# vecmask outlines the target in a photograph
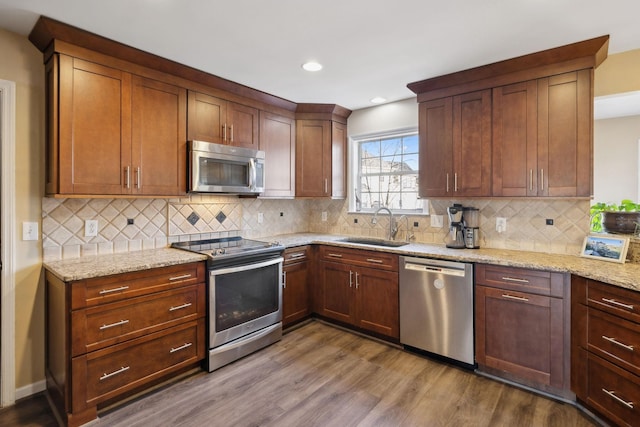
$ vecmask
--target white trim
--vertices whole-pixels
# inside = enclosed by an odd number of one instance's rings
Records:
[[[15,400],[19,400],[33,395],[46,390],[46,380],[42,380],[35,383],[30,384],[19,388],[15,391]]]
[[[0,80],[0,123],[1,157],[0,161],[1,185],[0,192],[1,201],[0,215],[1,219],[0,236],[1,241],[0,258],[2,262],[2,268],[0,280],[2,290],[1,315],[0,380],[0,407],[14,405],[16,396],[15,385],[15,255],[16,251],[15,196],[15,128],[16,86],[14,82]]]

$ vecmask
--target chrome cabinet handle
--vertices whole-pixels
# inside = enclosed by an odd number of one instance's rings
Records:
[[[631,409],[634,409],[634,403],[632,402],[628,402],[615,395],[615,391],[611,391],[607,390],[604,388],[602,388],[602,391],[620,403]]]
[[[351,288],[353,285],[353,271],[350,270],[349,273],[349,287]]]
[[[283,288],[286,289],[286,276],[287,272],[285,271],[283,271]]]
[[[129,323],[129,320],[123,320],[110,324],[106,324],[102,325],[99,329],[101,330],[105,330],[110,328],[122,325]]]
[[[129,289],[129,286],[121,286],[121,287],[110,289],[104,289],[99,292],[100,295],[108,294],[110,293],[122,291]]]
[[[355,274],[355,286],[357,290],[359,287],[359,274],[357,271]]]
[[[544,191],[544,169],[540,169],[541,177],[541,191]]]
[[[530,175],[529,179],[530,185],[530,191],[533,191],[533,171],[534,170],[530,169]]]
[[[193,276],[190,274],[186,274],[184,275],[183,275],[172,277],[169,278],[169,281],[174,281],[189,278]]]
[[[602,335],[602,338],[614,344],[624,348],[631,351],[634,351],[634,347],[632,345],[628,345],[621,342],[620,342],[614,338],[605,336],[606,335]]]
[[[171,312],[189,307],[193,304],[191,303],[187,303],[177,306],[172,306],[169,308],[169,312]]]
[[[324,180],[324,193],[327,194],[328,192],[328,180],[326,177]]]
[[[223,132],[223,141],[226,141],[227,139],[227,133],[226,128],[227,128],[226,124],[227,123],[223,124],[222,128]]]
[[[502,294],[502,297],[505,298],[520,301],[526,302],[530,300],[528,298],[516,296],[508,294]]]
[[[125,185],[128,190],[130,187],[130,166],[126,166],[125,169]]]
[[[525,279],[510,277],[506,276],[508,277],[502,277],[502,280],[513,282],[522,283],[529,283],[529,280]]]
[[[457,192],[458,190],[458,184],[457,177],[457,173],[454,173],[454,192]]]
[[[101,381],[111,377],[122,373],[130,369],[130,367],[128,366],[124,366],[119,369],[110,373],[105,373],[98,379]]]
[[[327,255],[330,257],[338,258],[342,258],[343,256],[342,254],[328,253]]]
[[[307,255],[303,252],[299,253],[290,254],[289,257],[291,259],[296,259],[301,258],[306,256]]]
[[[448,194],[449,190],[449,173],[447,173],[446,176],[446,191]]]
[[[384,262],[384,261],[379,259],[367,258],[366,261],[369,262],[379,264],[383,264]]]
[[[142,168],[138,167],[136,169],[136,180],[135,184],[136,188],[140,189],[141,187],[141,169]]]
[[[634,310],[634,306],[629,304],[622,303],[613,299],[606,298],[602,297],[602,301],[630,310]]]
[[[170,351],[170,353],[174,353],[178,351],[184,350],[184,349],[188,348],[194,344],[191,343],[186,343],[178,347],[174,348],[172,347]]]
[[[233,124],[231,124],[230,127],[230,141],[232,142],[234,141],[234,137]]]

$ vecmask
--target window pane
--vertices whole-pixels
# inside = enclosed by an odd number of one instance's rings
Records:
[[[403,138],[403,152],[406,154],[414,153],[418,153],[419,151],[419,142],[418,135],[410,135],[412,136],[407,136]]]

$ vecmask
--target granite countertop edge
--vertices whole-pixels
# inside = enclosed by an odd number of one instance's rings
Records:
[[[640,292],[640,264],[620,264],[583,258],[578,256],[502,249],[451,249],[439,244],[413,243],[398,247],[386,247],[349,243],[341,241],[349,236],[314,233],[295,233],[258,238],[265,241],[277,241],[287,248],[312,244],[323,244],[363,249],[408,256],[427,257],[464,262],[484,263],[514,267],[537,269],[558,272],[566,272],[631,290]],[[89,256],[64,260],[49,261],[43,264],[45,269],[63,281],[68,282],[88,279],[98,277],[207,260],[204,255],[167,247],[142,251]]]

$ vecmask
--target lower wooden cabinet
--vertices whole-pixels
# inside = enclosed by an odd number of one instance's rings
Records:
[[[320,315],[399,341],[398,259],[396,255],[352,249],[325,246],[320,248],[319,276],[321,288],[319,294],[321,300],[318,306]]]
[[[283,280],[283,327],[289,326],[310,316],[311,312],[311,304],[309,284],[310,264],[310,247],[304,246],[286,249],[284,253]]]
[[[640,343],[640,294],[600,282],[572,275],[572,343],[571,386],[579,402],[617,425],[626,426],[640,426],[640,358],[637,353]]]
[[[46,331],[46,375],[48,392],[63,420],[70,426],[77,426],[95,419],[99,405],[109,404],[183,371],[199,366],[206,353],[206,294],[204,262],[200,262],[77,281],[64,282],[49,272],[45,273],[47,318]]]
[[[479,264],[476,268],[476,357],[478,369],[564,397],[572,397],[569,388],[569,292],[570,288],[568,274]]]

